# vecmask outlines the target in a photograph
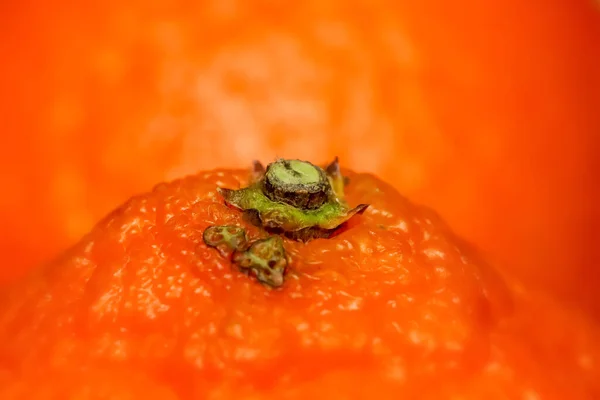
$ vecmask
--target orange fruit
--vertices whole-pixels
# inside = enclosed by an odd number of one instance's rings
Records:
[[[283,286],[272,290],[232,267],[217,251],[203,244],[203,230],[212,224],[245,226],[252,238],[260,231],[246,223],[240,212],[226,206],[216,192],[216,185],[235,188],[247,181],[248,170],[214,170],[156,186],[153,192],[134,197],[104,219],[72,249],[2,293],[0,308],[0,398],[5,399],[234,399],[329,398],[514,399],[591,399],[600,397],[598,329],[583,316],[522,287],[484,262],[474,249],[452,233],[432,210],[415,205],[373,175],[351,173],[346,195],[350,204],[368,203],[370,208],[331,238],[302,243],[284,240],[291,259]]]
[[[8,55],[0,66],[3,120],[14,140],[0,148],[3,186],[10,195],[0,198],[0,242],[6,256],[0,279],[9,280],[74,243],[103,215],[135,193],[143,192],[157,182],[217,166],[241,167],[254,158],[271,158],[277,155],[325,160],[337,154],[351,166],[380,175],[411,198],[434,207],[461,233],[503,260],[502,266],[526,281],[588,304],[594,303],[594,264],[588,257],[594,247],[590,218],[597,177],[592,171],[597,130],[600,14],[593,1],[554,0],[542,3],[507,0],[490,7],[488,1],[382,1],[376,2],[306,1],[295,4],[259,1],[144,1],[132,2],[88,1],[78,6],[63,0],[3,4],[1,51]]]

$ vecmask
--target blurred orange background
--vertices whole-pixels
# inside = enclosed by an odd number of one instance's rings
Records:
[[[600,218],[597,208],[598,162],[595,158],[600,129],[600,6],[592,1],[570,0],[488,2],[484,1],[307,1],[294,3],[271,1],[90,1],[78,3],[57,0],[1,3],[0,81],[4,145],[0,147],[3,194],[0,198],[0,241],[4,255],[0,280],[12,280],[76,242],[101,217],[134,194],[149,190],[157,182],[216,167],[246,167],[253,158],[268,161],[279,155],[323,162],[339,154],[343,166],[380,175],[412,200],[434,207],[459,233],[480,246],[506,272],[537,288],[548,290],[600,316],[600,301],[596,294]]]

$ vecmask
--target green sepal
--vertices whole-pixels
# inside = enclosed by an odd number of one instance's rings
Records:
[[[217,189],[229,205],[251,214],[257,218],[261,226],[267,229],[289,233],[303,241],[318,237],[329,237],[333,231],[356,215],[364,212],[368,205],[361,204],[353,208],[348,207],[344,199],[344,188],[349,181],[341,173],[337,157],[334,161],[323,169],[316,167],[325,178],[326,185],[324,189],[327,196],[327,201],[316,209],[303,209],[287,202],[275,200],[267,191],[265,183],[265,169],[259,162],[254,161],[251,185],[237,190],[222,188]],[[276,163],[287,163],[290,161],[280,160]],[[304,162],[294,160],[293,162],[302,163]],[[312,166],[309,162],[305,164]]]
[[[369,205],[363,204],[349,210],[343,201],[328,202],[316,210],[302,210],[287,204],[274,202],[267,197],[263,192],[260,184],[254,184],[249,187],[237,190],[218,188],[218,192],[222,195],[227,203],[241,210],[256,210],[264,228],[279,229],[286,231],[296,231],[311,227],[317,227],[321,229],[335,229],[355,215],[363,212]]]

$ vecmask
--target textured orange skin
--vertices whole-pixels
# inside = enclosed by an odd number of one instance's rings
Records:
[[[315,0],[282,5],[276,2],[90,1],[77,5],[65,0],[33,2],[2,2],[0,51],[6,56],[0,66],[2,129],[11,142],[0,147],[0,168],[4,195],[0,200],[0,244],[4,255],[0,278],[7,281],[75,242],[102,216],[133,194],[147,190],[153,183],[216,166],[246,166],[251,158],[272,159],[275,155],[326,160],[338,154],[346,164],[380,175],[405,194],[440,211],[457,230],[501,259],[503,267],[536,285],[594,305],[596,269],[598,217],[594,207],[598,177],[593,164],[598,140],[600,14],[593,0],[503,1],[490,8],[488,0],[448,2],[444,0],[361,2]],[[254,139],[246,151],[231,145],[241,134]]]
[[[600,395],[598,329],[579,315],[520,288],[501,277],[467,245],[457,238],[431,210],[414,205],[372,175],[352,174],[347,193],[350,204],[370,203],[368,210],[332,239],[319,239],[306,244],[287,241],[285,245],[293,260],[283,287],[275,291],[238,272],[201,241],[202,230],[211,224],[243,224],[240,213],[225,206],[214,190],[218,184],[232,188],[245,183],[249,172],[218,170],[157,186],[152,193],[135,197],[107,217],[70,251],[4,293],[0,305],[0,399],[171,399],[308,398],[388,399],[407,398],[436,399],[453,398],[476,399],[592,399]],[[257,228],[247,227],[252,238],[259,234]]]

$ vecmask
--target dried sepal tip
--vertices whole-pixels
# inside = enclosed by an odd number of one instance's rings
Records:
[[[210,226],[203,231],[203,241],[208,246],[217,249],[222,256],[229,259],[235,251],[239,251],[245,249],[247,246],[247,239],[245,230],[243,228],[236,226],[227,225],[223,226]]]
[[[283,244],[283,239],[279,236],[271,236],[264,239],[260,239],[253,242],[248,249],[242,252],[236,252],[233,257],[233,261],[241,270],[250,272],[256,277],[258,281],[272,287],[278,287],[282,285],[284,281],[284,276],[288,263],[288,259]]]

